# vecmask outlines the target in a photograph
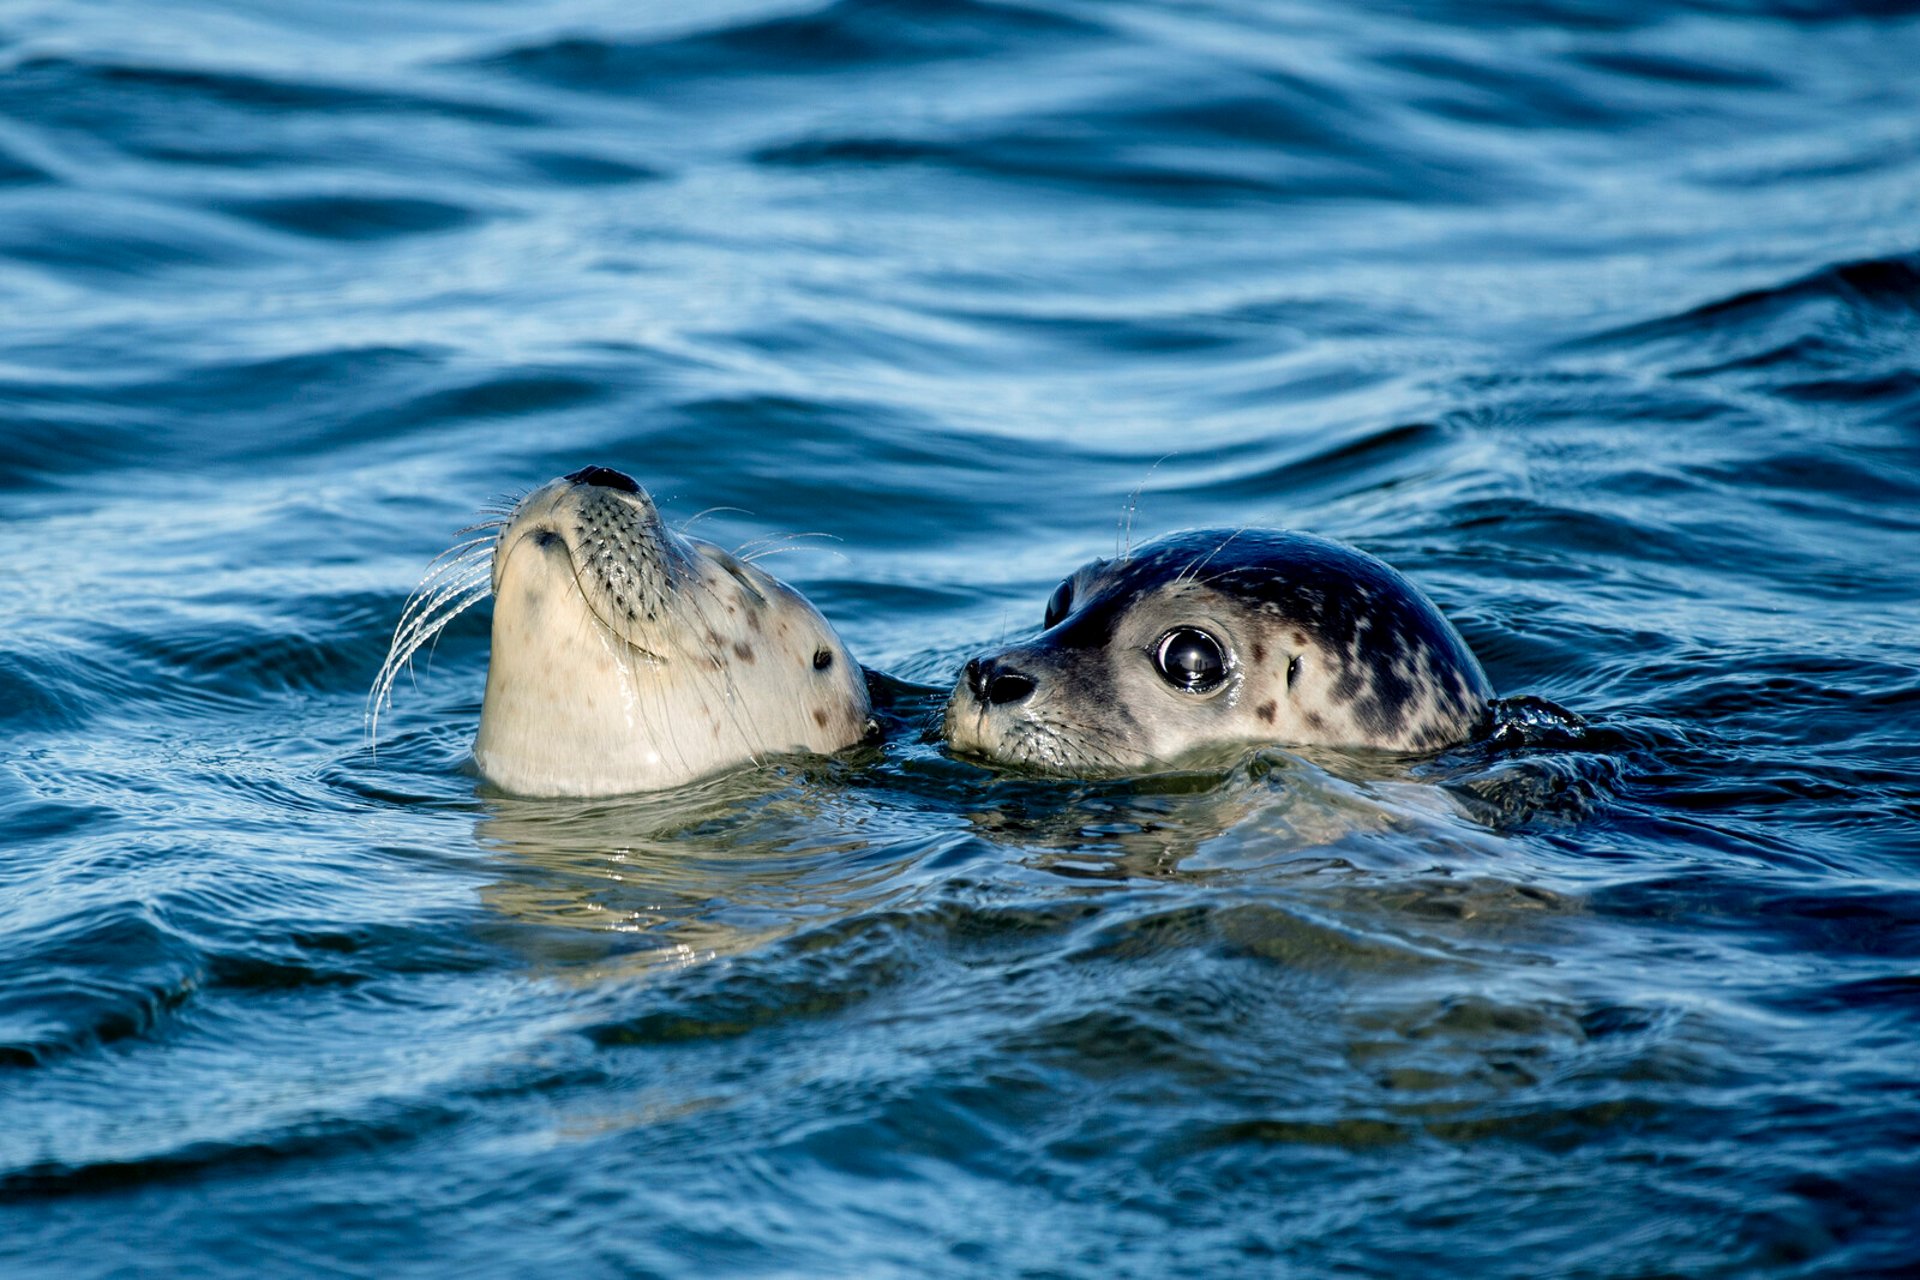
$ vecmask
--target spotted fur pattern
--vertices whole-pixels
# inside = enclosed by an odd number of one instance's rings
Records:
[[[1314,535],[1268,530],[1202,530],[1169,535],[1122,559],[1093,561],[1063,583],[1064,616],[1035,639],[976,660],[1033,682],[1029,696],[1002,703],[982,694],[964,674],[949,700],[944,731],[958,751],[1067,774],[1123,772],[1165,764],[1199,747],[1242,744],[1321,745],[1422,753],[1462,741],[1484,720],[1492,692],[1480,665],[1452,625],[1412,583],[1383,562],[1353,548]],[[1160,638],[1182,626],[1200,629],[1220,642],[1228,658],[1221,686],[1199,695],[1174,687],[1156,671],[1153,660]]]

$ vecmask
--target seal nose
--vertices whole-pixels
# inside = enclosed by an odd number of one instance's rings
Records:
[[[1032,677],[1004,666],[994,660],[972,659],[965,666],[965,676],[967,683],[977,700],[988,705],[1004,705],[1018,703],[1032,694],[1038,685]]]
[[[634,479],[615,469],[598,466],[589,466],[568,475],[564,479],[574,483],[598,487],[604,487],[631,494],[639,493],[640,487]]]

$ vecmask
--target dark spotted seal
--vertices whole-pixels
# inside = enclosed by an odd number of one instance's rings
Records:
[[[1353,548],[1309,534],[1252,529],[1191,531],[1162,537],[1122,559],[1090,562],[1062,583],[1048,603],[1040,637],[968,662],[947,704],[943,732],[958,752],[1069,774],[1129,772],[1165,764],[1202,747],[1247,744],[1318,745],[1421,753],[1466,740],[1486,718],[1493,693],[1479,664],[1455,629],[1417,588],[1387,564]]]
[[[474,757],[483,776],[506,791],[528,796],[595,796],[669,788],[777,752],[831,752],[861,740],[872,729],[866,676],[827,622],[802,595],[729,551],[667,528],[648,494],[630,476],[592,466],[544,485],[507,512],[496,536],[479,538],[422,584],[401,623],[372,696],[377,711],[405,661],[467,605],[493,595],[492,646]]]

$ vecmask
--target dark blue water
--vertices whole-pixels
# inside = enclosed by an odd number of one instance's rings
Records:
[[[1403,3],[918,0],[701,4],[420,0],[19,0],[0,20],[0,1272],[8,1276],[1894,1276],[1920,1263],[1920,6],[1900,3]],[[1282,524],[1347,539],[1397,564],[1450,611],[1502,692],[1548,696],[1592,720],[1587,741],[1408,763],[1257,751],[1226,770],[1087,785],[1000,774],[945,757],[916,727],[966,656],[1036,627],[1055,581],[1114,542],[1136,489],[1135,539],[1188,525]],[[768,564],[816,600],[864,662],[896,678],[887,744],[625,802],[533,803],[492,795],[466,765],[487,654],[485,609],[456,623],[366,749],[364,699],[410,587],[483,504],[591,462],[631,471],[713,541],[821,533]]]

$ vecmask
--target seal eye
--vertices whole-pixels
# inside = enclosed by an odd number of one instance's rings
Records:
[[[831,666],[833,659],[833,654],[831,650],[826,648],[819,648],[813,656],[812,663],[814,670],[824,670]]]
[[[1175,688],[1188,693],[1207,693],[1219,687],[1225,679],[1227,671],[1227,657],[1219,641],[1207,632],[1191,627],[1181,627],[1168,632],[1162,637],[1154,651],[1154,663],[1162,678]]]
[[[1072,580],[1068,579],[1059,584],[1047,602],[1043,623],[1043,629],[1050,629],[1063,619],[1069,611],[1072,601]]]

